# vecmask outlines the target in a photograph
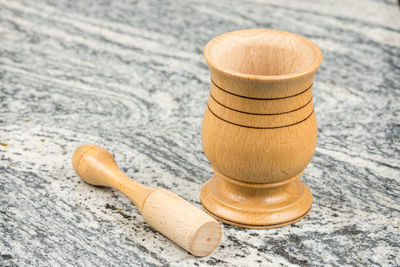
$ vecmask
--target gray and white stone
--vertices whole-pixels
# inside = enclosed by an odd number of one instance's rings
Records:
[[[181,1],[56,1],[0,0],[0,265],[5,266],[167,266],[291,266],[295,265],[308,266],[400,266],[400,12],[396,0],[333,1],[201,1],[197,0]],[[81,182],[72,169],[71,158],[74,149],[83,143],[101,144],[114,154],[121,168],[130,176],[147,185],[168,188],[200,207],[199,194],[201,186],[213,174],[201,148],[201,123],[209,92],[209,72],[202,56],[202,49],[209,40],[220,34],[241,28],[273,28],[293,32],[307,37],[320,46],[324,54],[324,61],[316,77],[314,94],[319,130],[318,145],[313,159],[302,178],[312,188],[314,203],[311,212],[300,222],[288,227],[270,230],[247,230],[223,224],[224,237],[219,248],[207,258],[195,258],[149,227],[129,200],[120,193],[110,189],[93,187]]]

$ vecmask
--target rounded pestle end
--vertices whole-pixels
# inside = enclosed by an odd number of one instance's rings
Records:
[[[88,144],[79,147],[76,149],[72,157],[72,164],[75,171],[81,179],[88,183],[92,185],[101,186],[108,186],[108,183],[105,181],[106,175],[104,175],[107,170],[112,169],[118,168],[114,159],[110,153],[103,148],[96,145]]]

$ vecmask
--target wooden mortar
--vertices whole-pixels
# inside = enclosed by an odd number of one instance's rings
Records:
[[[202,128],[202,142],[205,154],[210,162],[215,174],[201,189],[201,202],[205,209],[213,216],[219,220],[229,224],[250,228],[272,228],[284,226],[298,221],[308,213],[312,204],[312,194],[308,186],[301,181],[300,177],[313,156],[317,140],[317,126],[313,103],[312,88],[314,76],[322,60],[322,53],[315,44],[303,37],[290,33],[275,30],[254,29],[235,31],[221,35],[210,41],[204,49],[204,56],[209,66],[211,77],[210,95],[204,116]]]

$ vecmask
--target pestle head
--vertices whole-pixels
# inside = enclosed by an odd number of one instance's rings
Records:
[[[164,189],[158,189],[150,194],[144,204],[142,211],[142,215],[148,224],[160,232],[191,253],[196,256],[206,256],[216,249],[222,237],[222,228],[216,220],[206,213],[172,192]]]

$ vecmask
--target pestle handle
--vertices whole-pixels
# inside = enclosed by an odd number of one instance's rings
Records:
[[[218,245],[222,236],[222,230],[218,222],[213,218],[174,193],[165,189],[153,188],[145,186],[135,181],[127,176],[120,170],[111,154],[101,147],[94,145],[85,145],[78,148],[74,153],[72,160],[73,166],[77,174],[85,181],[90,184],[98,186],[106,186],[114,188],[126,195],[138,208],[147,223],[185,249],[196,256],[208,256]]]
[[[72,161],[75,171],[81,179],[92,185],[112,187],[126,195],[137,207],[141,211],[145,200],[149,195],[151,193],[157,189],[153,188],[147,187],[135,181],[127,176],[120,170],[111,154],[103,148],[98,146],[88,144],[90,145],[84,145],[77,148],[73,155]]]

